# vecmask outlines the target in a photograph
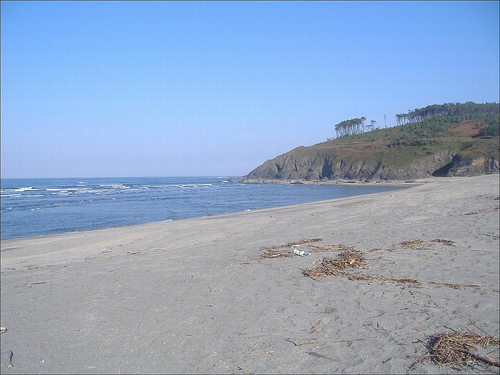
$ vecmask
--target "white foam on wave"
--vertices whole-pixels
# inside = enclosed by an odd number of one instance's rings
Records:
[[[122,184],[102,184],[98,186],[109,188],[116,189],[130,189],[130,187]]]
[[[74,192],[66,191],[62,191],[58,192],[52,193],[54,195],[67,196],[73,193]]]
[[[22,188],[17,188],[1,189],[1,192],[16,192],[33,191],[38,191],[41,189],[37,189],[32,187],[20,187]]]
[[[75,189],[71,189],[69,190],[74,190],[75,193],[89,193],[93,192],[94,189],[93,188],[83,187],[81,188]]]

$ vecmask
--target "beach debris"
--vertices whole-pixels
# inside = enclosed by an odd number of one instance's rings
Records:
[[[319,242],[323,240],[320,238],[313,238],[311,239],[304,239],[297,242],[293,242],[286,245],[291,247],[295,246],[299,246],[305,244],[315,242]]]
[[[369,336],[371,337],[362,338],[350,339],[338,340],[330,341],[333,343],[348,343],[360,341],[364,341],[366,340],[378,338],[380,336]]]
[[[8,358],[7,367],[12,368],[13,366],[12,360],[13,356],[13,354],[12,350],[8,350],[7,357],[8,355]]]
[[[251,355],[256,355],[269,354],[273,354],[277,351],[265,351],[263,352],[258,352],[260,353],[253,352],[249,354]]]
[[[474,215],[482,213],[493,212],[499,211],[500,209],[500,207],[499,206],[491,208],[489,207],[481,209],[477,210],[479,211],[474,211],[467,213],[463,214],[466,215]]]
[[[320,342],[319,341],[318,343],[317,338],[298,338],[292,339],[288,338],[284,340],[290,342],[296,346],[314,345],[318,345],[322,343]]]
[[[313,238],[311,239],[305,239],[295,242],[284,243],[283,241],[280,245],[275,245],[268,247],[261,247],[261,250],[276,250],[281,248],[288,247],[288,248],[298,246],[309,243],[322,241],[322,239],[320,238]]]
[[[438,365],[446,365],[456,370],[462,370],[464,366],[473,365],[479,361],[492,366],[500,367],[500,363],[498,358],[488,357],[477,354],[476,352],[479,347],[485,348],[491,346],[498,346],[500,349],[500,339],[487,335],[480,335],[470,332],[448,332],[446,333],[439,333],[430,337],[427,344],[427,354],[421,358],[410,367],[412,367],[426,360],[431,360]]]
[[[336,258],[324,258],[324,263],[338,269],[352,268],[361,269],[365,269],[369,268],[365,260],[363,253],[354,249],[355,248],[351,248],[341,252]]]
[[[279,258],[292,257],[295,255],[288,251],[270,250],[266,250],[264,254],[261,255],[261,257],[266,258]]]
[[[410,240],[402,242],[399,245],[406,249],[427,250],[434,248],[435,245],[439,245],[439,244],[447,246],[454,246],[455,242],[450,240],[444,239],[433,239],[432,241],[428,242],[425,241],[420,239],[416,239],[414,240]]]
[[[375,248],[365,251],[365,253],[383,252],[385,251],[389,252],[393,252],[394,251],[393,249],[381,248]]]
[[[354,247],[349,246],[342,244],[336,244],[332,245],[328,244],[324,246],[320,246],[314,245],[309,246],[311,252],[332,252],[340,250],[354,250]]]
[[[316,277],[345,277],[350,280],[365,281],[372,281],[374,280],[407,284],[424,285],[422,284],[444,286],[455,289],[470,288],[482,288],[482,285],[470,284],[464,284],[429,281],[420,281],[415,279],[405,278],[394,278],[377,275],[377,276],[365,274],[355,274],[347,273],[346,269],[350,268],[357,269],[368,269],[369,267],[366,262],[363,253],[352,248],[342,251],[336,258],[327,257],[321,258],[321,266],[311,269],[303,269],[302,274],[316,280]]]
[[[433,285],[444,286],[455,289],[470,288],[482,288],[482,285],[470,284],[466,284],[450,283],[430,281],[421,281],[413,279],[405,278],[393,278],[381,276],[375,276],[363,274],[346,274],[345,276],[350,280],[372,281],[373,280],[393,282],[408,284],[422,285],[424,284],[429,285]]]
[[[36,282],[24,284],[24,286],[32,287],[34,285],[40,285],[45,284],[51,282],[49,281],[43,281],[39,282]]]
[[[310,254],[308,251],[296,249],[297,248],[293,248],[287,251],[273,250],[266,250],[261,256],[261,257],[266,258],[279,258],[292,257],[295,255],[302,256],[306,256]]]
[[[309,252],[300,250],[293,248],[307,243],[323,241],[319,238],[313,238],[311,239],[304,239],[299,241],[286,243],[282,243],[278,245],[274,245],[269,247],[261,247],[261,250],[265,250],[264,254],[261,255],[261,257],[266,258],[279,258],[292,257],[296,255],[304,256],[309,255]],[[278,250],[283,248],[292,248],[289,250]]]
[[[441,243],[447,246],[454,246],[455,244],[455,242],[450,240],[442,239],[435,239],[431,241],[435,243]]]
[[[326,343],[324,342],[319,342],[317,338],[313,338],[301,337],[300,338],[296,338],[294,339],[288,338],[284,340],[290,342],[296,346],[315,345],[320,345]],[[369,337],[361,338],[349,339],[345,339],[328,341],[326,342],[337,343],[349,343],[353,342],[362,341],[378,338],[380,336],[371,336]]]
[[[308,256],[310,253],[308,251],[296,249],[297,248],[292,248],[290,251],[290,253],[294,255],[298,255],[303,257],[304,256]]]
[[[336,277],[345,275],[344,270],[348,268],[364,269],[369,268],[362,253],[353,248],[342,251],[336,258],[326,257],[322,258],[320,266],[315,268],[302,270],[303,274],[312,278],[319,277],[324,277],[331,276]]]
[[[399,244],[403,247],[406,248],[408,248],[414,249],[422,247],[420,245],[424,244],[425,242],[425,241],[418,239],[414,239],[416,240],[411,240],[405,241]]]
[[[319,320],[310,328],[309,333],[312,334],[318,332],[321,330],[324,324],[323,323],[321,320]]]
[[[0,327],[0,334],[2,334],[6,332],[7,330],[7,328],[5,327]]]

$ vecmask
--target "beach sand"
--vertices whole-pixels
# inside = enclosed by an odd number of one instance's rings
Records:
[[[499,175],[477,177],[420,179],[409,189],[219,216],[24,239],[1,241],[1,326],[8,328],[1,336],[1,373],[415,373],[458,373],[453,369],[427,360],[410,367],[426,354],[426,342],[430,336],[441,332],[468,331],[499,337]],[[302,270],[319,266],[323,257],[334,257],[341,252],[315,252],[306,257],[262,258],[264,247],[316,238],[322,241],[301,244],[300,249],[342,244],[363,252],[369,269],[348,269],[351,274],[370,275],[373,280],[353,280],[346,277],[320,277],[313,279],[303,275]],[[469,373],[498,373],[498,368],[479,363],[465,369]],[[498,358],[498,347],[491,347],[485,355]],[[6,366],[12,350],[12,367]]]

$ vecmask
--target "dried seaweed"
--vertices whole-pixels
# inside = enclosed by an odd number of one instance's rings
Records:
[[[261,255],[261,257],[266,258],[279,258],[292,257],[295,255],[288,251],[270,250],[266,250],[264,254]]]
[[[311,252],[332,252],[340,250],[354,250],[354,247],[352,247],[342,244],[335,244],[333,245],[327,244],[324,246],[310,245],[309,248]]]
[[[500,210],[500,207],[496,206],[498,207],[488,207],[477,210],[479,211],[474,211],[467,213],[463,214],[466,215],[475,215],[480,213],[495,212]]]
[[[455,242],[450,240],[442,239],[436,239],[432,240],[432,242],[437,243],[441,243],[447,246],[454,246]]]
[[[367,281],[377,280],[379,281],[394,282],[407,284],[424,285],[422,284],[444,286],[456,289],[469,288],[483,288],[479,285],[471,284],[465,284],[449,283],[430,281],[420,281],[415,279],[403,278],[393,278],[382,276],[376,276],[364,274],[350,274],[345,272],[347,268],[360,269],[365,269],[369,268],[365,260],[363,253],[356,250],[349,249],[342,252],[335,258],[327,257],[321,258],[321,266],[311,269],[306,269],[302,270],[303,274],[314,279],[317,277],[345,277],[350,280]]]
[[[300,246],[300,245],[313,242],[318,242],[323,240],[319,238],[313,238],[311,239],[304,239],[299,241],[286,243],[282,242],[281,244],[277,245],[261,247],[261,250],[275,250],[286,247]]]
[[[314,279],[315,277],[338,276],[344,275],[344,270],[347,268],[361,268],[365,269],[368,268],[363,254],[353,248],[342,251],[336,258],[326,257],[322,258],[321,262],[321,266],[311,269],[306,269],[302,271],[304,275],[308,276]]]
[[[439,244],[445,245],[448,246],[454,246],[455,242],[450,240],[442,239],[435,239],[430,242],[427,242],[423,240],[419,239],[414,239],[416,240],[411,240],[405,241],[399,244],[404,248],[409,249],[426,250],[431,249],[434,245]]]
[[[425,241],[418,239],[414,239],[416,240],[410,240],[400,243],[401,246],[405,248],[410,248],[414,249],[416,248],[420,248],[420,244],[421,245],[425,243]]]
[[[342,251],[336,258],[323,258],[323,264],[333,267],[337,269],[353,268],[360,269],[368,269],[363,253],[352,248],[347,250]]]
[[[421,281],[413,279],[405,278],[392,278],[381,276],[375,276],[363,274],[346,274],[345,276],[350,280],[354,280],[369,281],[373,280],[394,282],[408,284],[424,285],[422,284],[431,285],[436,285],[445,286],[456,289],[469,288],[483,288],[479,285],[473,284],[466,284],[446,283],[430,281]]]
[[[490,357],[485,357],[474,353],[479,346],[485,348],[489,346],[500,346],[500,340],[491,336],[485,335],[481,336],[474,333],[468,332],[454,333],[440,333],[430,337],[427,346],[428,354],[416,363],[419,363],[428,358],[438,365],[446,365],[456,369],[460,369],[464,366],[469,365],[474,365],[478,360],[489,365],[500,367],[498,359]]]
[[[320,320],[319,320],[309,329],[309,333],[312,334],[320,331],[321,330],[322,330],[324,323]]]
[[[295,346],[314,345],[322,344],[322,343],[317,341],[317,338],[297,338],[293,339],[289,338],[286,338],[285,341],[291,342]]]
[[[393,249],[379,248],[375,248],[365,251],[365,253],[383,252],[385,251],[389,252],[393,252],[394,251]]]
[[[320,238],[313,238],[311,239],[304,239],[297,242],[292,242],[285,245],[288,247],[297,246],[308,243],[315,242],[319,242],[323,240]]]

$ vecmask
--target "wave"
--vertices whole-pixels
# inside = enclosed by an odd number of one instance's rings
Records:
[[[98,186],[109,188],[116,189],[130,189],[130,186],[128,186],[121,184],[102,184]]]
[[[6,189],[1,189],[1,192],[16,192],[33,191],[38,191],[41,189],[37,189],[32,187],[20,187],[22,188]]]

